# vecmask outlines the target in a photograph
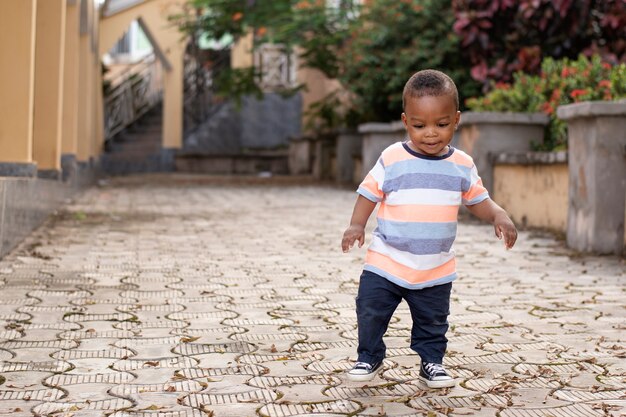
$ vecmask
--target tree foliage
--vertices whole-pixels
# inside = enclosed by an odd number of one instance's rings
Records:
[[[539,73],[543,57],[575,59],[581,52],[589,56],[596,52],[606,60],[614,63],[626,61],[626,1],[622,0],[452,0],[455,17],[454,30],[462,39],[460,52],[470,61],[472,77],[488,87],[490,81],[511,81],[513,72]]]
[[[366,120],[387,121],[398,120],[402,111],[402,93],[404,85],[410,76],[418,70],[429,68],[442,70],[452,77],[458,85],[461,97],[469,97],[478,93],[477,84],[469,77],[469,70],[461,58],[459,52],[459,39],[451,30],[455,18],[450,9],[450,0],[373,0],[365,7],[358,19],[352,22],[349,40],[343,49],[342,66],[339,77],[344,86],[355,94],[358,106],[363,112]]]

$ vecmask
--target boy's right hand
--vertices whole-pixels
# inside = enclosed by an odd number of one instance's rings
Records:
[[[343,252],[348,252],[352,247],[357,240],[359,248],[363,246],[365,237],[365,230],[364,226],[352,225],[346,229],[343,235],[342,244],[342,248]]]

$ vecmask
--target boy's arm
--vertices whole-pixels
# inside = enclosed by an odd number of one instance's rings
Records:
[[[365,236],[365,227],[369,218],[377,203],[374,202],[360,195],[359,195],[355,204],[351,220],[350,225],[343,234],[342,243],[342,251],[347,253],[358,239],[358,246],[363,247]]]
[[[505,211],[491,199],[488,198],[477,204],[465,206],[471,213],[481,219],[492,223],[494,227],[496,236],[500,239],[504,236],[505,247],[510,250],[515,244],[517,237],[517,231],[515,226]]]

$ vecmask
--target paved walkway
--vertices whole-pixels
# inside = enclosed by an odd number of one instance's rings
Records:
[[[428,390],[417,380],[418,357],[408,349],[411,321],[405,303],[400,307],[387,334],[388,356],[383,373],[368,384],[347,382],[344,372],[355,358],[356,341],[354,300],[364,249],[342,254],[339,240],[350,216],[355,192],[312,185],[295,186],[274,181],[269,185],[188,177],[153,177],[145,184],[137,179],[118,180],[106,186],[90,189],[0,263],[0,380],[0,415],[185,417],[190,416],[421,416],[578,417],[625,416],[626,386],[624,284],[625,262],[609,257],[580,257],[547,235],[522,232],[515,250],[506,252],[489,226],[466,222],[461,225],[456,247],[461,278],[454,286],[449,351],[445,362],[461,383],[452,390]]]

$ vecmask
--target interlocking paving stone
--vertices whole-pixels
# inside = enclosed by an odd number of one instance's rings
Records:
[[[223,368],[186,368],[177,370],[176,372],[185,377],[194,379],[199,378],[228,375],[248,375],[255,376],[267,374],[267,368],[259,365],[235,365],[235,366]]]
[[[384,369],[372,383],[350,383],[344,374],[356,360],[356,317],[354,303],[365,250],[342,253],[336,245],[354,204],[354,191],[316,186],[251,185],[242,180],[215,179],[196,175],[111,179],[109,185],[90,189],[65,208],[68,214],[35,231],[24,244],[0,262],[0,317],[7,325],[0,332],[0,387],[2,412],[20,407],[24,414],[84,417],[116,416],[177,417],[208,415],[232,417],[384,415],[410,417],[472,415],[479,417],[591,417],[623,413],[625,389],[623,284],[626,272],[622,258],[574,254],[548,235],[523,230],[514,250],[507,253],[493,237],[493,227],[461,220],[456,244],[459,278],[455,282],[450,315],[449,353],[443,361],[459,384],[451,390],[428,390],[419,379],[419,357],[410,347],[411,316],[405,302],[398,307],[385,336],[387,352]],[[50,259],[37,258],[24,249],[31,244]],[[86,214],[86,222],[71,220],[78,211]],[[368,226],[368,240],[376,224],[373,220]]]
[[[117,385],[110,390],[110,393],[115,396],[126,397],[136,394],[154,392],[195,392],[203,390],[203,385],[195,381],[189,380],[187,381],[178,381],[165,383],[149,384],[123,384]]]
[[[503,397],[491,394],[485,394],[483,395],[477,395],[462,397],[449,396],[443,397],[422,398],[412,399],[409,403],[410,406],[420,409],[429,409],[429,406],[438,406],[449,407],[454,409],[459,408],[479,408],[485,405],[488,405],[494,407],[507,407],[507,400]]]
[[[272,402],[278,398],[278,394],[274,391],[266,389],[256,389],[249,391],[241,392],[230,394],[205,394],[203,393],[191,394],[183,398],[183,404],[195,407],[201,407],[204,405],[210,405],[233,404],[241,402]]]
[[[125,313],[99,314],[77,313],[70,313],[70,315],[66,315],[63,319],[68,322],[79,322],[102,321],[123,321],[132,319],[136,317],[131,314]]]
[[[353,415],[362,408],[358,403],[346,400],[337,400],[328,402],[305,404],[269,404],[262,407],[259,411],[260,416],[275,417],[298,416],[314,415],[316,416],[327,415],[332,415],[332,413],[340,413],[343,415]]]
[[[81,331],[67,331],[59,334],[58,337],[64,339],[72,339],[76,340],[89,339],[111,339],[128,338],[136,335],[132,332],[123,330],[97,331],[93,329],[88,329]]]
[[[47,385],[58,386],[90,384],[121,384],[133,381],[136,377],[132,374],[127,372],[111,372],[109,373],[72,374],[57,374],[49,377],[44,380]]]
[[[133,405],[131,401],[124,399],[117,399],[88,401],[84,402],[45,402],[34,407],[33,411],[40,415],[52,415],[61,412],[87,410],[104,410],[108,411],[117,410],[130,407]]]
[[[208,344],[186,343],[180,344],[172,349],[173,352],[188,356],[199,355],[210,353],[248,353],[256,350],[255,346],[249,343],[243,342],[235,342],[231,343]]]
[[[51,298],[63,298],[67,299],[76,298],[88,298],[91,294],[90,292],[78,290],[69,290],[65,291],[61,290],[50,290],[46,289],[42,290],[32,291],[28,293],[28,296],[47,300]]]
[[[106,358],[119,359],[126,358],[130,356],[134,356],[134,352],[127,349],[106,348],[99,350],[65,350],[53,353],[51,356],[56,359],[68,360],[69,361],[76,359],[85,359]]]
[[[248,331],[245,327],[227,326],[228,327],[206,328],[199,329],[193,328],[177,328],[172,330],[171,333],[176,335],[183,336],[197,337],[211,335],[228,335],[233,336],[237,334],[244,333]]]
[[[233,312],[227,311],[214,311],[210,312],[179,312],[173,313],[168,315],[168,319],[177,320],[203,319],[209,318],[210,319],[217,318],[219,319],[234,318],[238,316],[238,314]]]
[[[207,413],[198,410],[196,409],[190,408],[188,409],[179,410],[173,411],[163,410],[147,411],[143,410],[135,411],[119,411],[114,413],[109,416],[112,417],[207,417]]]
[[[522,363],[514,366],[513,370],[518,373],[530,375],[554,375],[552,374],[561,375],[579,374],[583,372],[590,372],[596,374],[604,374],[604,369],[596,365],[584,362],[577,362],[579,363],[559,364],[547,364],[543,365],[527,364]]]
[[[12,390],[0,390],[0,400],[4,401],[7,400],[16,400],[39,401],[53,401],[65,396],[64,392],[58,389],[42,389],[38,390],[26,390],[22,391]]]
[[[276,361],[283,361],[296,360],[300,361],[309,362],[323,359],[322,355],[290,353],[278,353],[274,354],[246,354],[241,356],[237,358],[238,362],[243,363],[250,364],[267,362]]]
[[[79,329],[80,325],[73,323],[68,323],[58,322],[56,323],[20,323],[20,328],[27,330],[72,330]]]
[[[305,340],[308,336],[302,333],[291,333],[269,334],[241,334],[239,333],[230,335],[229,338],[233,340],[244,341],[267,341],[290,340],[296,341],[301,340]]]
[[[53,340],[37,341],[19,340],[17,341],[11,341],[3,343],[0,346],[6,349],[22,349],[45,348],[71,349],[78,347],[79,344],[73,340]]]
[[[70,363],[62,361],[36,362],[5,362],[0,363],[0,372],[9,372],[32,371],[57,372],[65,372],[71,369],[73,367]]]
[[[183,305],[175,304],[163,304],[161,305],[121,305],[117,306],[117,310],[125,312],[150,312],[148,311],[157,312],[176,312],[184,310],[185,307]]]
[[[295,320],[281,319],[226,319],[221,323],[236,326],[240,326],[244,327],[246,326],[263,325],[267,325],[284,326],[288,325],[295,324]]]
[[[311,384],[318,385],[337,386],[341,381],[337,378],[326,375],[310,375],[308,376],[287,376],[281,377],[261,376],[252,378],[246,382],[248,385],[262,388],[273,388],[285,385],[295,385],[302,384],[307,385]]]
[[[601,417],[606,415],[602,411],[585,404],[577,404],[558,408],[547,408],[517,409],[509,408],[500,412],[500,417]]]
[[[149,291],[137,291],[132,290],[128,291],[125,291],[120,294],[120,297],[125,298],[150,299],[167,299],[179,297],[185,295],[182,291],[178,290],[171,290]]]
[[[0,339],[14,339],[22,337],[22,333],[15,330],[7,330],[3,331],[0,331]]]
[[[607,400],[624,400],[626,397],[626,390],[610,390],[591,392],[590,391],[576,390],[563,389],[555,391],[553,395],[557,398],[567,401],[576,402],[585,402]]]
[[[158,321],[140,321],[136,322],[130,321],[124,322],[120,322],[113,324],[113,327],[124,330],[138,330],[159,328],[174,329],[179,329],[187,327],[189,324],[188,322],[180,320],[160,320]]]
[[[195,366],[197,362],[191,358],[183,357],[174,357],[176,358],[171,358],[148,360],[135,360],[137,359],[122,360],[115,362],[112,366],[113,369],[121,371],[133,371],[142,369],[163,368],[186,368]]]

